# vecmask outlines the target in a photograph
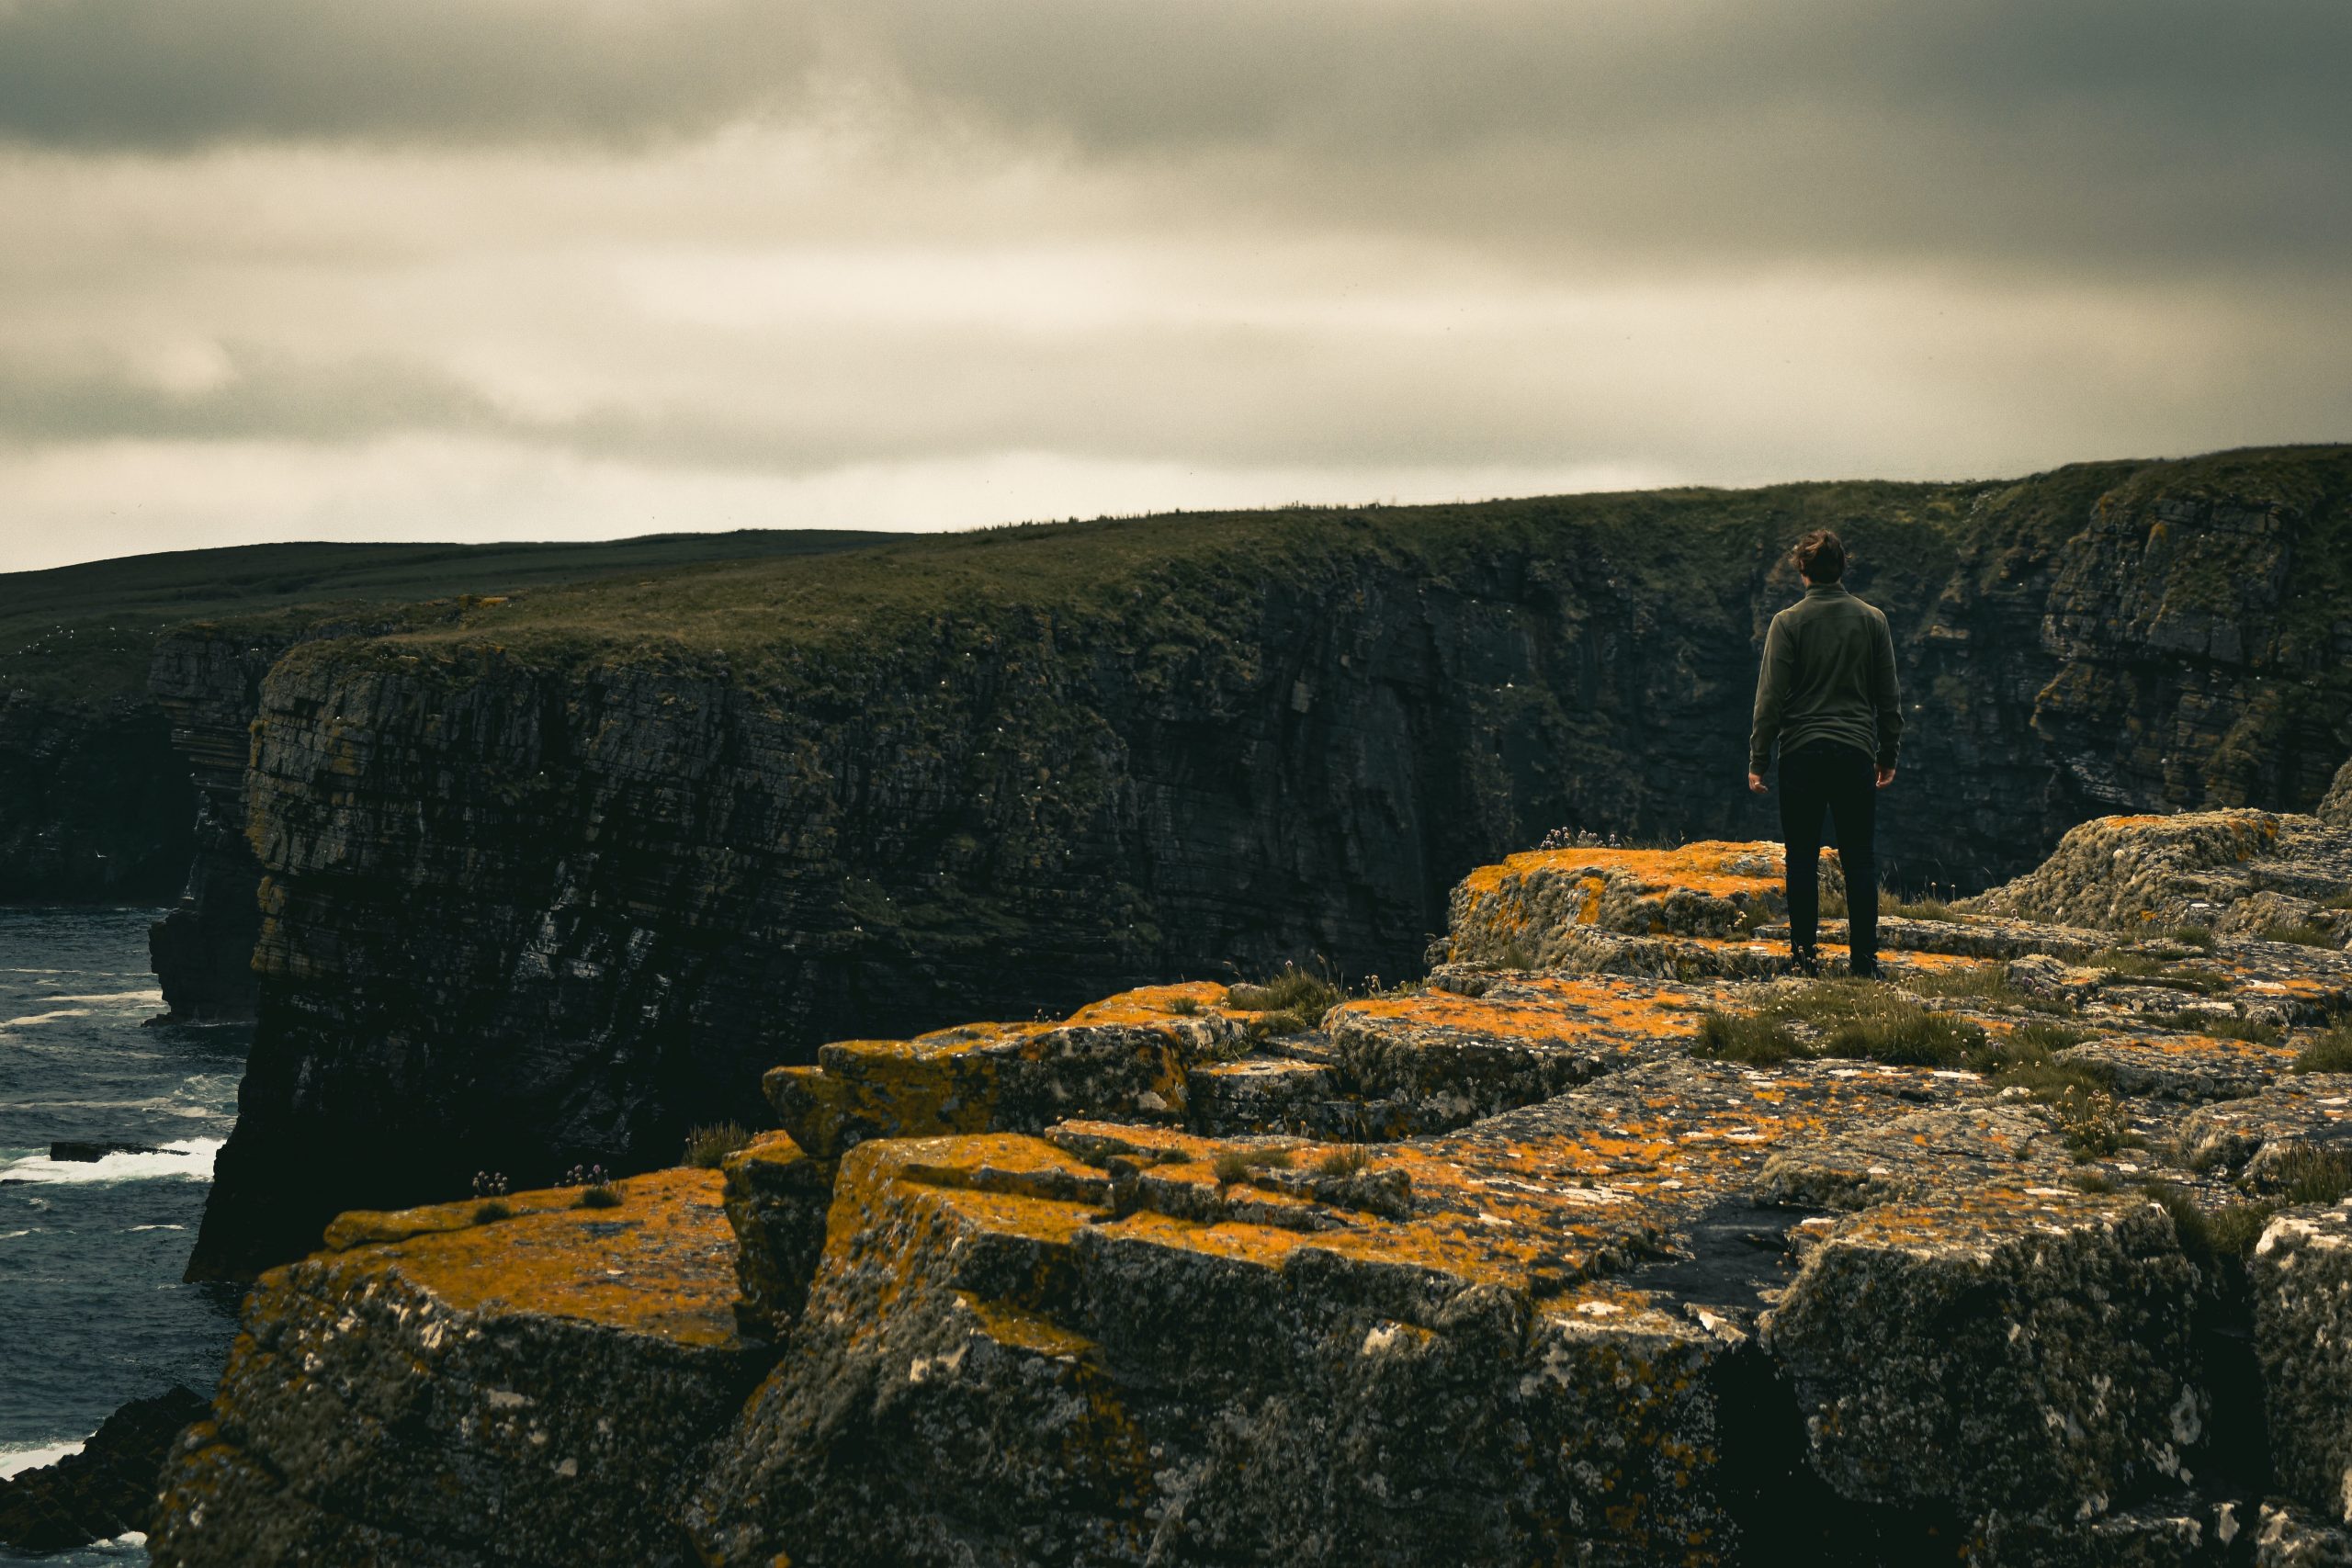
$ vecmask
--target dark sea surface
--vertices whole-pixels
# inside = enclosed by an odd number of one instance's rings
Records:
[[[246,1026],[141,1027],[164,1008],[147,963],[146,927],[161,911],[145,908],[0,909],[0,1473],[11,1473],[75,1449],[122,1403],[182,1382],[209,1397],[234,1331],[235,1288],[180,1282],[209,1181],[213,1156],[231,1128],[250,1031]],[[147,1553],[132,1540],[33,1559],[0,1551],[0,1562],[143,1564]],[[94,1163],[51,1161],[49,1145],[62,1139],[153,1144],[165,1153],[112,1156]]]

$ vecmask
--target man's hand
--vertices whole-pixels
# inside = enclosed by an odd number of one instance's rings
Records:
[[[1876,768],[1876,787],[1883,789],[1888,787],[1895,778],[1896,769],[1891,766]]]
[[[1767,786],[1761,775],[1750,771],[1747,774],[1747,784],[1752,793],[1761,794],[1767,793]]]

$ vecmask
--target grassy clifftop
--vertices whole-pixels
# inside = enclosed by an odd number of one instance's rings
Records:
[[[1314,585],[1326,566],[1372,556],[1425,577],[1438,589],[1503,557],[1597,560],[1632,600],[1665,604],[1741,600],[1799,532],[1820,525],[1839,529],[1856,557],[1849,581],[1858,591],[1914,607],[1957,579],[1988,588],[2002,579],[2015,547],[2050,549],[2082,531],[2103,499],[2117,513],[2138,511],[2156,496],[2283,507],[2308,520],[2290,598],[2318,607],[2314,626],[2330,624],[2352,594],[2352,536],[2341,513],[2352,491],[2352,447],[2251,448],[2178,461],[2086,463],[2020,479],[1944,483],[1834,481],[1736,491],[1688,489],[1407,507],[1300,508],[1025,525],[912,538],[819,562],[741,559],[684,568],[647,581],[622,576],[544,589],[497,604],[463,606],[413,620],[402,642],[442,646],[489,641],[547,662],[684,662],[752,677],[805,668],[807,660],[888,642],[936,620],[943,610],[987,620],[997,611],[1106,616],[1146,641],[1193,642],[1201,621],[1255,596],[1271,581]],[[2211,572],[2225,581],[2232,562],[2217,554]]]
[[[159,553],[0,576],[0,692],[24,690],[42,698],[100,701],[143,692],[153,637],[171,625],[207,619],[242,619],[308,607],[313,615],[365,605],[399,605],[458,594],[491,595],[589,577],[639,574],[720,560],[795,558],[889,542],[899,536],[839,529],[663,536],[594,544],[410,545],[291,543]]]

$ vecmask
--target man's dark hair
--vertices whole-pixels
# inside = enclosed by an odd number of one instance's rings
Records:
[[[1801,572],[1810,582],[1831,583],[1841,580],[1846,564],[1846,553],[1842,542],[1833,531],[1818,529],[1808,533],[1795,545],[1794,555]]]

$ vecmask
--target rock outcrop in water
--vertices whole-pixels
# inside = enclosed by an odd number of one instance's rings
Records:
[[[1023,1563],[1350,1562],[2269,1564],[2346,1560],[2352,1216],[2352,953],[2222,932],[2233,907],[2289,885],[2323,905],[2352,898],[2352,830],[2262,812],[2083,826],[2043,868],[1985,900],[2105,908],[2097,926],[1931,908],[1886,921],[1888,986],[1787,976],[1770,844],[1531,852],[1470,876],[1429,980],[1339,1002],[1306,1030],[1216,983],[1148,987],[1046,1022],[981,1023],[910,1039],[846,1041],[766,1079],[782,1125],[708,1172],[638,1178],[614,1210],[584,1210],[566,1190],[521,1195],[506,1218],[462,1205],[338,1220],[322,1254],[265,1277],[214,1408],[171,1463],[154,1552],[166,1568],[391,1557],[415,1562]],[[2211,919],[2151,931],[2191,862]]]
[[[1180,519],[943,540],[771,574],[738,570],[633,597],[618,591],[546,594],[397,637],[305,643],[268,668],[252,718],[188,700],[190,746],[206,763],[219,865],[258,854],[260,1030],[193,1269],[236,1275],[300,1252],[334,1210],[447,1195],[483,1166],[540,1181],[581,1159],[639,1169],[669,1157],[689,1123],[756,1114],[755,1073],[854,1033],[909,1034],[978,1013],[1025,1019],[1166,976],[1226,976],[1319,953],[1347,974],[1410,972],[1461,874],[1560,825],[1676,838],[1766,830],[1737,774],[1758,631],[1793,588],[1781,552],[1803,526],[1834,522],[1857,546],[1857,586],[1894,612],[1906,688],[1920,709],[1886,826],[1906,881],[1980,882],[2016,872],[2118,789],[2136,804],[2317,800],[2346,746],[2335,562],[2352,458],[2324,450],[2070,469],[2015,485],[1809,487],[1345,513]],[[199,895],[187,945],[233,954],[243,909]],[[2098,769],[2116,728],[2157,739],[2171,771]],[[228,760],[244,744],[243,844],[232,840]],[[225,693],[232,682],[188,649],[189,692]]]
[[[53,1553],[151,1529],[160,1471],[181,1431],[207,1411],[203,1396],[176,1384],[162,1393],[130,1401],[107,1418],[76,1453],[0,1480],[0,1549],[36,1554]]]

